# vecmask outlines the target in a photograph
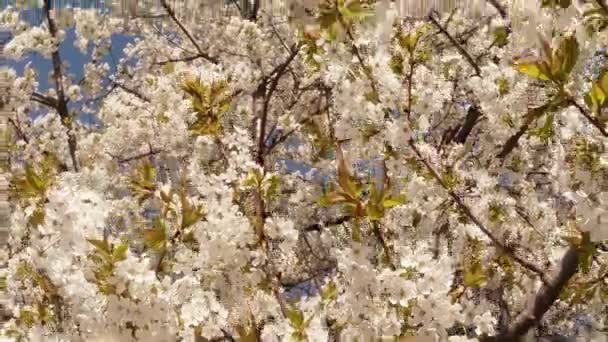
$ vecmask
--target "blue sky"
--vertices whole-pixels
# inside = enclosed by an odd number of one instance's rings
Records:
[[[83,54],[78,48],[74,46],[75,36],[75,30],[72,28],[66,30],[65,40],[60,44],[59,50],[63,61],[69,65],[68,71],[76,81],[82,78],[84,71],[84,65],[92,61],[90,54]],[[49,74],[52,69],[51,61],[36,53],[30,53],[18,61],[10,60],[0,61],[1,64],[5,64],[15,69],[18,75],[23,73],[25,66],[29,63],[38,71],[39,91],[45,91],[53,86],[49,82]],[[115,70],[115,63],[124,56],[123,51],[127,44],[133,41],[135,37],[122,34],[116,34],[111,37],[111,54],[106,55],[102,60],[110,66],[111,70]],[[31,9],[22,11],[21,16],[22,20],[35,24],[41,23],[43,18],[41,9]],[[295,171],[299,171],[305,174],[311,170],[310,166],[303,163],[291,160],[283,160],[288,170]],[[89,114],[80,113],[80,119],[83,124],[90,125],[101,123],[95,117]],[[314,171],[312,177],[318,180],[327,179],[325,175]],[[71,108],[76,109],[82,107],[82,102],[75,102],[70,104]],[[0,8],[6,6],[7,0],[0,0]],[[366,168],[364,164],[358,167]]]
[[[63,61],[69,65],[68,69],[74,80],[80,80],[84,73],[84,65],[92,61],[91,55],[82,53],[78,48],[74,46],[75,36],[75,31],[73,27],[66,31],[65,40],[60,45],[59,50]],[[38,73],[39,90],[42,92],[48,90],[52,86],[49,82],[49,74],[52,69],[51,60],[44,57],[36,53],[29,53],[18,61],[7,59],[0,61],[0,64],[9,66],[15,69],[18,75],[22,74],[26,65],[30,63]],[[111,54],[106,55],[102,60],[110,65],[111,70],[115,70],[115,66],[114,61],[118,61],[123,55],[123,50],[128,43],[133,41],[134,37],[120,34],[116,34],[111,37]],[[34,8],[21,11],[20,16],[22,20],[34,25],[40,24],[44,18],[41,9]],[[91,115],[82,114],[80,119],[85,123],[92,124],[97,121]],[[0,9],[14,3],[14,0],[0,0]],[[71,107],[76,108],[80,107],[82,103],[71,103]],[[94,3],[94,0],[89,0],[90,3]]]

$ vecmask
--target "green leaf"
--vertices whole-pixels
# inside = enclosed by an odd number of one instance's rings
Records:
[[[134,193],[138,200],[139,204],[143,203],[147,199],[153,196],[156,189],[156,170],[154,166],[148,161],[142,161],[137,167],[132,177],[131,177],[129,186],[132,192]]]
[[[418,32],[414,32],[403,35],[402,34],[399,38],[399,43],[400,47],[404,49],[412,56],[415,50],[418,43],[420,37],[420,33]]]
[[[243,342],[258,342],[258,339],[255,325],[254,327],[238,326],[236,330],[237,330],[239,337],[238,341]]]
[[[607,95],[604,91],[600,86],[599,84],[594,82],[590,91],[590,97],[593,105],[597,106],[598,107],[602,107],[604,104],[606,100]]]
[[[277,196],[279,193],[281,181],[280,177],[277,175],[273,175],[267,179],[266,182],[268,184],[267,188],[265,192],[265,196],[267,200],[270,200]]]
[[[127,256],[128,248],[128,242],[124,242],[114,247],[113,251],[112,252],[112,257],[113,261],[117,262],[121,261],[126,260]]]
[[[324,195],[320,198],[318,204],[323,207],[329,206],[335,204],[343,202],[347,200],[339,193],[335,191],[331,191]]]
[[[509,32],[507,27],[505,26],[500,26],[495,28],[493,32],[495,45],[499,47],[503,47],[508,44],[508,38]]]
[[[384,212],[383,208],[380,207],[371,203],[369,203],[366,207],[366,214],[369,220],[372,221],[377,221],[381,220],[384,216]]]
[[[509,83],[507,79],[502,78],[496,80],[496,83],[498,87],[499,94],[503,96],[509,93],[510,89]]]
[[[487,279],[484,271],[481,265],[481,263],[475,262],[471,267],[466,270],[464,276],[464,282],[465,286],[472,288],[476,288],[481,286]]]
[[[368,142],[370,138],[371,138],[381,132],[381,131],[378,126],[373,124],[368,123],[364,123],[359,129],[362,135],[363,139],[364,142]],[[375,101],[371,101],[369,102],[373,102]]]
[[[324,288],[321,294],[321,297],[324,303],[329,303],[333,301],[337,298],[337,287],[335,283],[336,282],[330,281]]]
[[[566,80],[567,77],[572,70],[577,61],[579,54],[579,46],[574,33],[563,38],[562,39],[557,49],[553,53],[552,67],[553,75],[557,76],[561,80]]]
[[[162,70],[165,75],[167,75],[173,73],[175,70],[175,64],[172,62],[170,62],[163,65]]]
[[[231,102],[231,97],[228,91],[228,84],[225,80],[214,81],[210,84],[205,84],[201,82],[200,78],[189,77],[184,80],[181,86],[182,90],[188,94],[192,104],[192,110],[197,113],[195,121],[189,124],[189,129],[193,135],[218,135],[222,130],[222,120],[225,113],[229,110]]]
[[[515,65],[516,70],[527,75],[537,79],[545,81],[550,80],[550,77],[545,72],[541,71],[542,67],[541,68],[540,63],[536,62],[537,63],[520,63]]]
[[[110,247],[107,240],[103,240],[87,239],[88,242],[95,247],[96,251],[100,253],[106,257],[111,260],[112,254],[111,256]]]
[[[496,222],[503,221],[506,215],[506,212],[503,206],[498,203],[494,202],[491,202],[488,209],[489,211],[489,220],[494,223]]]
[[[191,226],[200,220],[205,216],[202,205],[194,205],[190,202],[186,196],[185,190],[182,189],[182,192],[180,193],[181,207],[181,217],[182,215],[181,228],[183,229],[187,228]]]
[[[595,255],[597,249],[597,245],[591,241],[589,232],[583,232],[582,236],[582,240],[579,248],[580,260],[579,264],[583,273],[587,273],[590,271],[593,259],[594,253]]]
[[[36,322],[36,316],[34,312],[25,309],[21,309],[19,313],[19,317],[18,320],[23,324],[29,328],[33,327],[33,326]]]
[[[554,119],[554,114],[549,114],[546,118],[544,125],[540,128],[534,130],[530,133],[534,136],[538,137],[542,142],[547,143],[548,143],[551,138],[553,137],[554,133],[553,125]]]
[[[604,93],[608,93],[608,71],[604,71],[600,76],[597,83],[599,83],[598,84],[604,92]]]
[[[45,219],[45,212],[42,207],[37,207],[33,212],[31,216],[28,219],[28,225],[32,226],[32,227],[36,228],[43,224]]]
[[[143,231],[145,245],[153,250],[158,252],[162,252],[166,249],[167,241],[165,225],[160,218],[155,219],[153,227],[149,229]]]
[[[43,193],[45,189],[45,182],[38,176],[30,165],[26,165],[26,179],[33,189],[40,193]]]
[[[290,325],[296,330],[300,330],[304,324],[304,314],[298,308],[294,307],[287,309],[287,317],[290,322]]]
[[[355,179],[347,166],[341,147],[337,145],[336,149],[337,165],[337,173],[338,183],[344,193],[348,199],[352,200],[356,200],[362,187]]]
[[[389,64],[390,67],[393,72],[394,73],[398,75],[402,75],[404,74],[403,61],[404,61],[402,55],[397,53],[392,55]]]
[[[400,195],[396,196],[390,196],[384,199],[383,203],[382,204],[384,208],[392,208],[396,206],[404,204],[406,202],[406,198],[405,195]]]
[[[350,0],[348,4],[340,9],[342,14],[348,22],[355,21],[360,21],[373,15],[373,11],[369,8],[363,5],[361,0]]]

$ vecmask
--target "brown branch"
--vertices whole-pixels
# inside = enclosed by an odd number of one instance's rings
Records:
[[[349,27],[347,26],[342,17],[342,14],[338,14],[338,18],[342,26],[345,30],[348,36],[351,41],[351,50],[356,57],[358,61],[362,68],[365,75],[368,79],[373,92],[376,97],[379,94],[377,88],[374,78],[372,74],[372,69],[366,64],[362,55],[360,51],[355,44],[355,38]]]
[[[548,111],[556,108],[560,108],[564,103],[560,100],[556,101],[550,101],[542,105],[543,106],[533,108],[526,114],[524,122],[518,131],[507,140],[498,154],[496,158],[503,159],[505,158],[518,146],[520,138],[527,132],[531,124],[537,119],[543,115]]]
[[[132,156],[131,157],[121,158],[109,154],[112,158],[117,159],[118,164],[128,163],[128,162],[144,158],[158,154],[162,152],[162,150],[157,149],[153,149],[148,152]]]
[[[301,230],[304,232],[320,231],[325,227],[339,225],[345,223],[349,221],[354,217],[350,216],[340,216],[335,218],[317,223],[312,224],[305,227]]]
[[[444,34],[452,44],[474,69],[477,76],[481,76],[481,71],[479,67],[475,61],[462,45],[459,44],[455,39],[434,17],[432,13],[428,15],[428,18],[435,27],[440,30],[440,32]]]
[[[29,143],[29,140],[22,130],[12,118],[8,118],[8,122],[13,126],[18,136],[27,144]]]
[[[454,140],[456,142],[461,144],[465,143],[467,138],[470,134],[474,127],[477,123],[479,118],[482,114],[478,106],[476,105],[472,105],[469,109],[465,118],[465,121],[458,131]]]
[[[257,150],[255,154],[256,163],[264,170],[265,164],[264,143],[266,139],[266,127],[270,105],[270,100],[278,85],[280,79],[293,59],[297,56],[299,49],[294,45],[291,53],[287,59],[273,70],[269,76],[265,77],[252,95],[252,112],[255,117],[257,113],[257,101],[258,97],[263,96],[264,100],[262,110],[260,114],[260,126],[259,133],[257,137]],[[268,244],[265,233],[265,222],[267,215],[265,209],[265,201],[259,188],[252,192],[255,206],[255,223],[254,221],[255,232],[262,249],[266,256],[266,262],[263,267],[264,272],[270,281],[272,291],[278,302],[283,316],[287,318],[288,310],[287,303],[280,291],[281,276],[277,271],[269,251]],[[270,85],[267,83],[270,79]]]
[[[561,262],[561,266],[554,276],[552,280],[544,284],[531,300],[529,307],[525,309],[505,332],[495,336],[483,338],[480,341],[487,342],[500,342],[517,341],[517,338],[523,336],[533,327],[540,322],[543,316],[551,307],[558,298],[561,291],[567,284],[570,279],[577,273],[579,265],[579,252],[575,246],[571,246],[564,255]]]
[[[408,120],[411,119],[412,100],[412,98],[413,77],[416,64],[414,59],[413,57],[413,53],[411,53],[410,56],[410,60],[408,73],[407,78],[408,85],[407,86],[408,96],[407,107],[406,111]]]
[[[421,153],[412,139],[410,139],[408,143],[417,156],[434,178],[449,195],[456,204],[469,219],[490,239],[493,244],[523,267],[535,274],[539,276],[544,283],[547,283],[546,277],[542,270],[532,263],[518,256],[513,247],[507,245],[502,242],[473,214],[471,210],[453,190],[445,183],[443,179]]]
[[[147,97],[139,92],[124,85],[118,82],[111,80],[112,84],[117,87],[128,93],[137,97],[143,101],[150,103],[152,101]]]
[[[605,14],[608,14],[608,7],[604,1],[605,0],[595,0],[595,3],[602,9]]]
[[[169,63],[182,62],[187,62],[195,60],[199,58],[206,58],[205,56],[200,54],[196,54],[196,55],[180,58],[172,59],[168,59],[164,61],[157,62],[156,64],[159,65],[165,65]]]
[[[488,0],[489,3],[499,12],[500,16],[504,19],[507,17],[507,13],[505,9],[498,1],[499,0]]]
[[[34,92],[30,97],[30,99],[34,101],[54,109],[56,109],[58,105],[58,102],[56,98],[50,96],[46,96],[36,92]]]
[[[211,56],[204,52],[191,34],[186,28],[179,20],[176,16],[174,11],[168,4],[166,0],[161,0],[161,4],[165,9],[171,18],[179,27],[182,31],[188,38],[197,50],[200,56],[208,61],[213,64],[218,64],[219,62],[217,58]]]
[[[314,117],[318,115],[322,114],[328,110],[329,106],[327,104],[316,112],[298,122],[297,127],[290,130],[275,140],[271,145],[266,148],[266,154],[273,150],[277,146],[285,141],[296,132],[297,132],[300,126],[307,123]]]
[[[519,140],[527,131],[531,122],[525,122],[516,133],[509,138],[505,143],[502,148],[500,152],[498,153],[497,158],[502,159],[506,158],[519,144]]]
[[[300,50],[294,45],[291,53],[285,61],[275,68],[271,74],[271,75],[276,74],[272,79],[268,88],[264,94],[264,98],[260,122],[260,132],[258,138],[257,163],[264,167],[264,155],[265,147],[264,143],[266,138],[266,128],[270,106],[270,101],[274,92],[278,85],[280,78],[284,75],[288,65],[292,62]]]
[[[608,137],[608,133],[606,129],[605,124],[593,116],[585,110],[585,108],[580,105],[572,98],[569,98],[569,103],[575,106],[584,117],[594,126],[601,132],[604,137]]]
[[[68,101],[65,95],[63,84],[63,78],[61,58],[58,45],[51,55],[52,60],[53,74],[57,96],[55,109],[59,115],[62,123],[67,130],[68,140],[68,147],[74,170],[74,171],[78,172],[79,169],[76,156],[77,144],[76,138],[72,130],[72,119],[69,113],[67,105]],[[50,0],[44,0],[43,8],[48,24],[48,29],[50,34],[53,38],[57,38],[57,29],[56,24],[51,15]]]
[[[384,234],[380,225],[377,221],[371,222],[373,232],[376,238],[380,243],[382,247],[385,257],[386,262],[393,271],[397,269],[393,261],[393,256],[394,252],[392,248],[389,244]]]

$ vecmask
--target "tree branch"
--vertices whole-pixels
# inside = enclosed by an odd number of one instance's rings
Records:
[[[453,190],[446,184],[442,178],[421,153],[411,138],[408,143],[409,145],[433,177],[449,195],[456,204],[463,212],[492,242],[498,248],[509,256],[523,267],[535,274],[539,276],[543,283],[548,283],[545,274],[535,265],[517,255],[512,247],[507,245],[502,242],[473,214],[471,210]]]
[[[576,107],[583,116],[594,126],[601,132],[604,137],[608,137],[608,133],[606,129],[605,124],[593,116],[585,110],[585,108],[578,104],[574,99],[570,98],[569,100],[570,104],[571,104]]]
[[[515,321],[504,333],[491,337],[482,338],[481,341],[486,342],[503,342],[516,341],[518,337],[524,336],[532,327],[539,323],[543,316],[558,298],[561,291],[567,284],[570,279],[577,273],[579,265],[579,252],[575,246],[571,246],[564,255],[561,262],[561,266],[551,281],[545,283],[531,300],[530,306],[521,313]]]
[[[278,66],[273,71],[270,75],[276,74],[272,79],[268,88],[264,95],[263,105],[260,122],[260,132],[258,138],[257,161],[263,168],[264,164],[264,155],[266,135],[266,128],[271,98],[278,85],[280,78],[284,75],[288,65],[292,62],[300,50],[294,45],[292,47],[292,51],[286,60]]]
[[[22,130],[12,118],[8,118],[8,122],[13,126],[18,136],[27,144],[29,143],[29,140]]]
[[[53,79],[54,79],[57,96],[55,109],[59,115],[62,123],[67,130],[69,152],[73,165],[74,171],[78,172],[79,169],[76,156],[77,144],[76,138],[72,130],[72,119],[68,110],[63,84],[62,64],[58,45],[52,54]],[[53,38],[57,38],[57,29],[56,24],[51,15],[50,9],[50,0],[44,0],[43,8],[48,24],[48,29],[50,34]]]
[[[479,67],[475,61],[472,57],[450,34],[434,17],[432,13],[428,15],[428,18],[434,26],[435,26],[439,29],[441,33],[443,33],[459,52],[467,61],[475,71],[477,76],[481,76],[481,71]]]
[[[561,107],[564,104],[562,100],[556,101],[552,100],[540,106],[533,108],[526,114],[524,122],[518,131],[507,140],[498,154],[496,158],[503,159],[505,158],[518,146],[519,140],[528,130],[531,124],[537,119],[546,113],[547,111],[554,110]]]
[[[324,227],[331,226],[339,225],[345,223],[349,221],[354,217],[350,216],[338,216],[340,217],[333,218],[326,221],[320,221],[322,222],[312,224],[307,226],[302,229],[303,232],[311,232],[316,231],[320,232]]]
[[[502,18],[506,18],[507,17],[507,13],[505,9],[498,1],[499,0],[488,0],[488,1],[499,13]]]
[[[595,3],[603,10],[605,14],[608,14],[608,7],[604,1],[605,0],[595,0]]]
[[[139,92],[113,80],[110,80],[114,86],[118,87],[119,88],[128,93],[137,97],[143,101],[150,103],[151,101],[150,99]]]
[[[469,109],[465,118],[465,121],[458,131],[454,139],[457,143],[464,144],[467,138],[470,134],[477,122],[479,118],[482,114],[478,106],[476,105],[472,105]]]
[[[200,57],[201,57],[213,64],[218,64],[219,62],[217,58],[211,56],[204,52],[191,34],[179,20],[176,16],[174,11],[168,4],[166,0],[161,0],[161,4],[165,9],[171,18],[179,27],[182,31],[188,38],[198,51]]]
[[[200,54],[196,54],[196,55],[180,58],[172,59],[168,59],[164,61],[157,62],[156,64],[159,65],[165,65],[169,63],[182,62],[186,62],[195,60],[199,58],[206,58],[205,56]]]
[[[158,154],[162,152],[162,150],[158,149],[153,149],[148,152],[140,154],[135,155],[130,157],[122,158],[117,157],[110,154],[111,158],[117,159],[118,164],[128,163],[128,162],[144,158]]]

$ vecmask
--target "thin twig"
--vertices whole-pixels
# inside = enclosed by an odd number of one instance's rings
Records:
[[[199,58],[207,58],[203,55],[199,54],[191,56],[181,58],[169,59],[155,63],[158,65],[165,65],[170,63],[183,62],[187,62],[195,60]]]
[[[489,3],[498,11],[500,15],[503,19],[507,17],[507,13],[505,8],[497,1],[499,0],[488,0]]]
[[[523,259],[517,255],[512,247],[506,245],[502,242],[473,214],[471,210],[453,190],[445,183],[443,179],[434,168],[421,153],[412,139],[410,139],[408,143],[409,145],[433,177],[449,195],[456,204],[463,212],[492,242],[492,243],[522,266],[532,272],[538,275],[543,282],[547,283],[546,277],[543,271],[529,261]]]
[[[174,11],[168,4],[166,0],[161,0],[161,4],[165,9],[174,22],[177,24],[182,31],[188,38],[197,50],[200,56],[208,61],[213,64],[218,64],[219,62],[217,58],[211,56],[204,52],[200,46],[191,34],[176,16]]]
[[[265,147],[264,143],[266,138],[266,125],[268,117],[268,113],[270,108],[270,101],[280,79],[284,74],[288,65],[294,60],[300,50],[293,46],[292,51],[288,58],[276,68],[271,75],[276,72],[276,76],[273,77],[267,91],[265,92],[260,122],[260,132],[258,139],[257,161],[263,168],[264,164],[264,153]]]
[[[325,227],[339,225],[345,223],[349,221],[354,217],[350,216],[340,216],[335,218],[317,223],[312,224],[307,226],[301,230],[305,232],[320,231]]]
[[[579,104],[573,99],[572,98],[568,101],[576,107],[583,116],[594,126],[601,132],[604,137],[608,137],[608,133],[606,130],[605,124],[596,118],[586,111],[584,107],[583,107]]]
[[[428,15],[428,18],[434,26],[436,26],[440,31],[440,32],[444,34],[452,44],[474,69],[477,76],[481,76],[481,71],[479,67],[471,55],[467,52],[465,48],[460,45],[452,36],[434,17],[432,13]]]
[[[158,149],[152,149],[151,151],[129,157],[123,158],[119,158],[115,156],[111,155],[110,156],[115,159],[119,159],[117,161],[119,164],[128,163],[128,162],[144,158],[158,154],[162,152],[162,150]]]
[[[118,87],[124,91],[130,94],[135,96],[144,101],[148,103],[152,101],[150,99],[139,92],[124,85],[118,82],[111,80],[112,84]]]
[[[27,137],[16,122],[11,118],[8,118],[8,122],[13,126],[18,136],[27,144],[29,144],[29,140]]]

